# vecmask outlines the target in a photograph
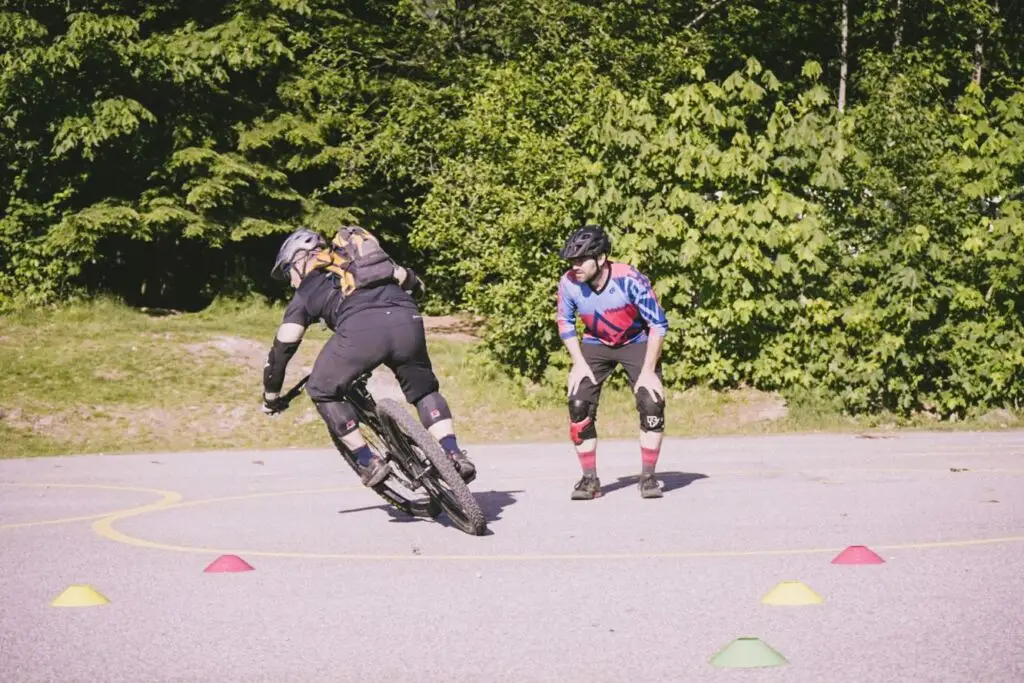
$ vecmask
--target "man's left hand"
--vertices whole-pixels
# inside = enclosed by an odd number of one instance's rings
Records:
[[[645,388],[660,402],[664,402],[664,390],[660,379],[654,371],[645,370],[641,372],[634,387],[634,394],[641,388]]]

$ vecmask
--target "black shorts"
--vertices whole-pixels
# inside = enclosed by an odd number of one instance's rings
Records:
[[[617,365],[621,365],[625,370],[629,379],[631,388],[634,386],[642,369],[647,349],[647,341],[616,347],[608,347],[603,344],[581,343],[581,350],[597,381],[597,386],[588,378],[584,378],[570,399],[586,401],[596,405],[599,400],[601,389],[605,380],[613,372]],[[655,371],[657,376],[662,379],[661,363],[659,358]]]
[[[422,316],[416,311],[405,308],[368,309],[345,319],[322,349],[314,365],[305,389],[314,402],[341,401],[348,385],[363,373],[368,372],[383,364],[394,372],[406,400],[412,404],[438,389],[439,384],[430,362]]]

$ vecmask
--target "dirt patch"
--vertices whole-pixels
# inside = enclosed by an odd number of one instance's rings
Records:
[[[120,435],[126,439],[135,439],[143,435],[159,435],[180,433],[184,424],[189,424],[188,429],[196,433],[209,431],[211,425],[207,424],[199,425],[191,419],[184,419],[184,415],[160,408],[145,408],[123,409],[116,408],[108,410],[106,414],[111,423],[119,427]]]
[[[777,394],[748,390],[741,390],[734,395],[735,403],[726,407],[723,411],[723,419],[737,425],[741,425],[759,422],[769,422],[779,420],[788,416],[788,407],[784,398]]]
[[[98,439],[102,441],[181,444],[192,440],[201,441],[208,438],[229,436],[252,420],[256,410],[252,405],[219,405],[193,406],[170,409],[158,407],[114,406],[81,406],[56,413],[29,415],[15,409],[6,414],[4,422],[14,428],[29,431],[46,438],[69,444],[75,449]]]
[[[266,361],[268,349],[265,344],[253,340],[227,335],[218,335],[209,341],[183,345],[186,350],[201,357],[208,357],[216,355],[222,357],[226,356],[231,360],[252,369],[261,369]]]
[[[393,373],[386,367],[382,366],[375,369],[367,383],[367,387],[372,395],[377,399],[384,398],[390,398],[401,402],[405,401],[404,395]]]
[[[483,321],[483,317],[473,317],[465,315],[446,315],[444,316],[424,316],[424,326],[428,336],[458,341],[475,342],[480,340]]]
[[[109,416],[116,422],[123,425],[121,432],[124,437],[133,439],[144,436],[163,438],[174,440],[178,438],[183,425],[187,424],[192,432],[205,438],[228,436],[253,419],[256,410],[252,404],[242,405],[218,404],[214,405],[182,407],[174,410],[159,408],[117,408],[109,410]]]
[[[980,417],[978,421],[983,425],[990,426],[997,426],[1003,428],[1007,428],[1008,426],[1017,422],[1016,416],[1010,411],[1002,408],[990,410]]]
[[[3,419],[6,424],[15,429],[29,431],[47,438],[60,441],[74,441],[75,437],[81,434],[82,430],[76,429],[73,423],[79,413],[79,409],[55,413],[36,415],[26,413],[20,409],[15,408],[4,412]]]

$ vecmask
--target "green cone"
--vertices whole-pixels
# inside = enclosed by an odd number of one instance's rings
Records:
[[[710,659],[710,664],[715,667],[728,668],[752,668],[780,666],[787,663],[786,658],[756,637],[740,637],[721,650]]]

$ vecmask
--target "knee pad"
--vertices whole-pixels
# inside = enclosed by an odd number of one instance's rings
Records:
[[[438,422],[452,417],[448,404],[442,395],[436,391],[426,395],[415,404],[421,423],[428,429],[434,424]]]
[[[657,400],[646,388],[642,388],[637,392],[636,399],[636,404],[640,419],[640,430],[646,432],[662,432],[664,429],[664,410],[665,406],[664,402]]]
[[[587,401],[570,398],[569,403],[570,431],[570,438],[575,445],[580,445],[584,440],[598,437],[595,423],[597,406]]]
[[[342,401],[316,402],[315,405],[319,413],[325,422],[330,433],[334,437],[339,439],[355,431],[358,427],[358,420],[355,410],[347,400]]]

